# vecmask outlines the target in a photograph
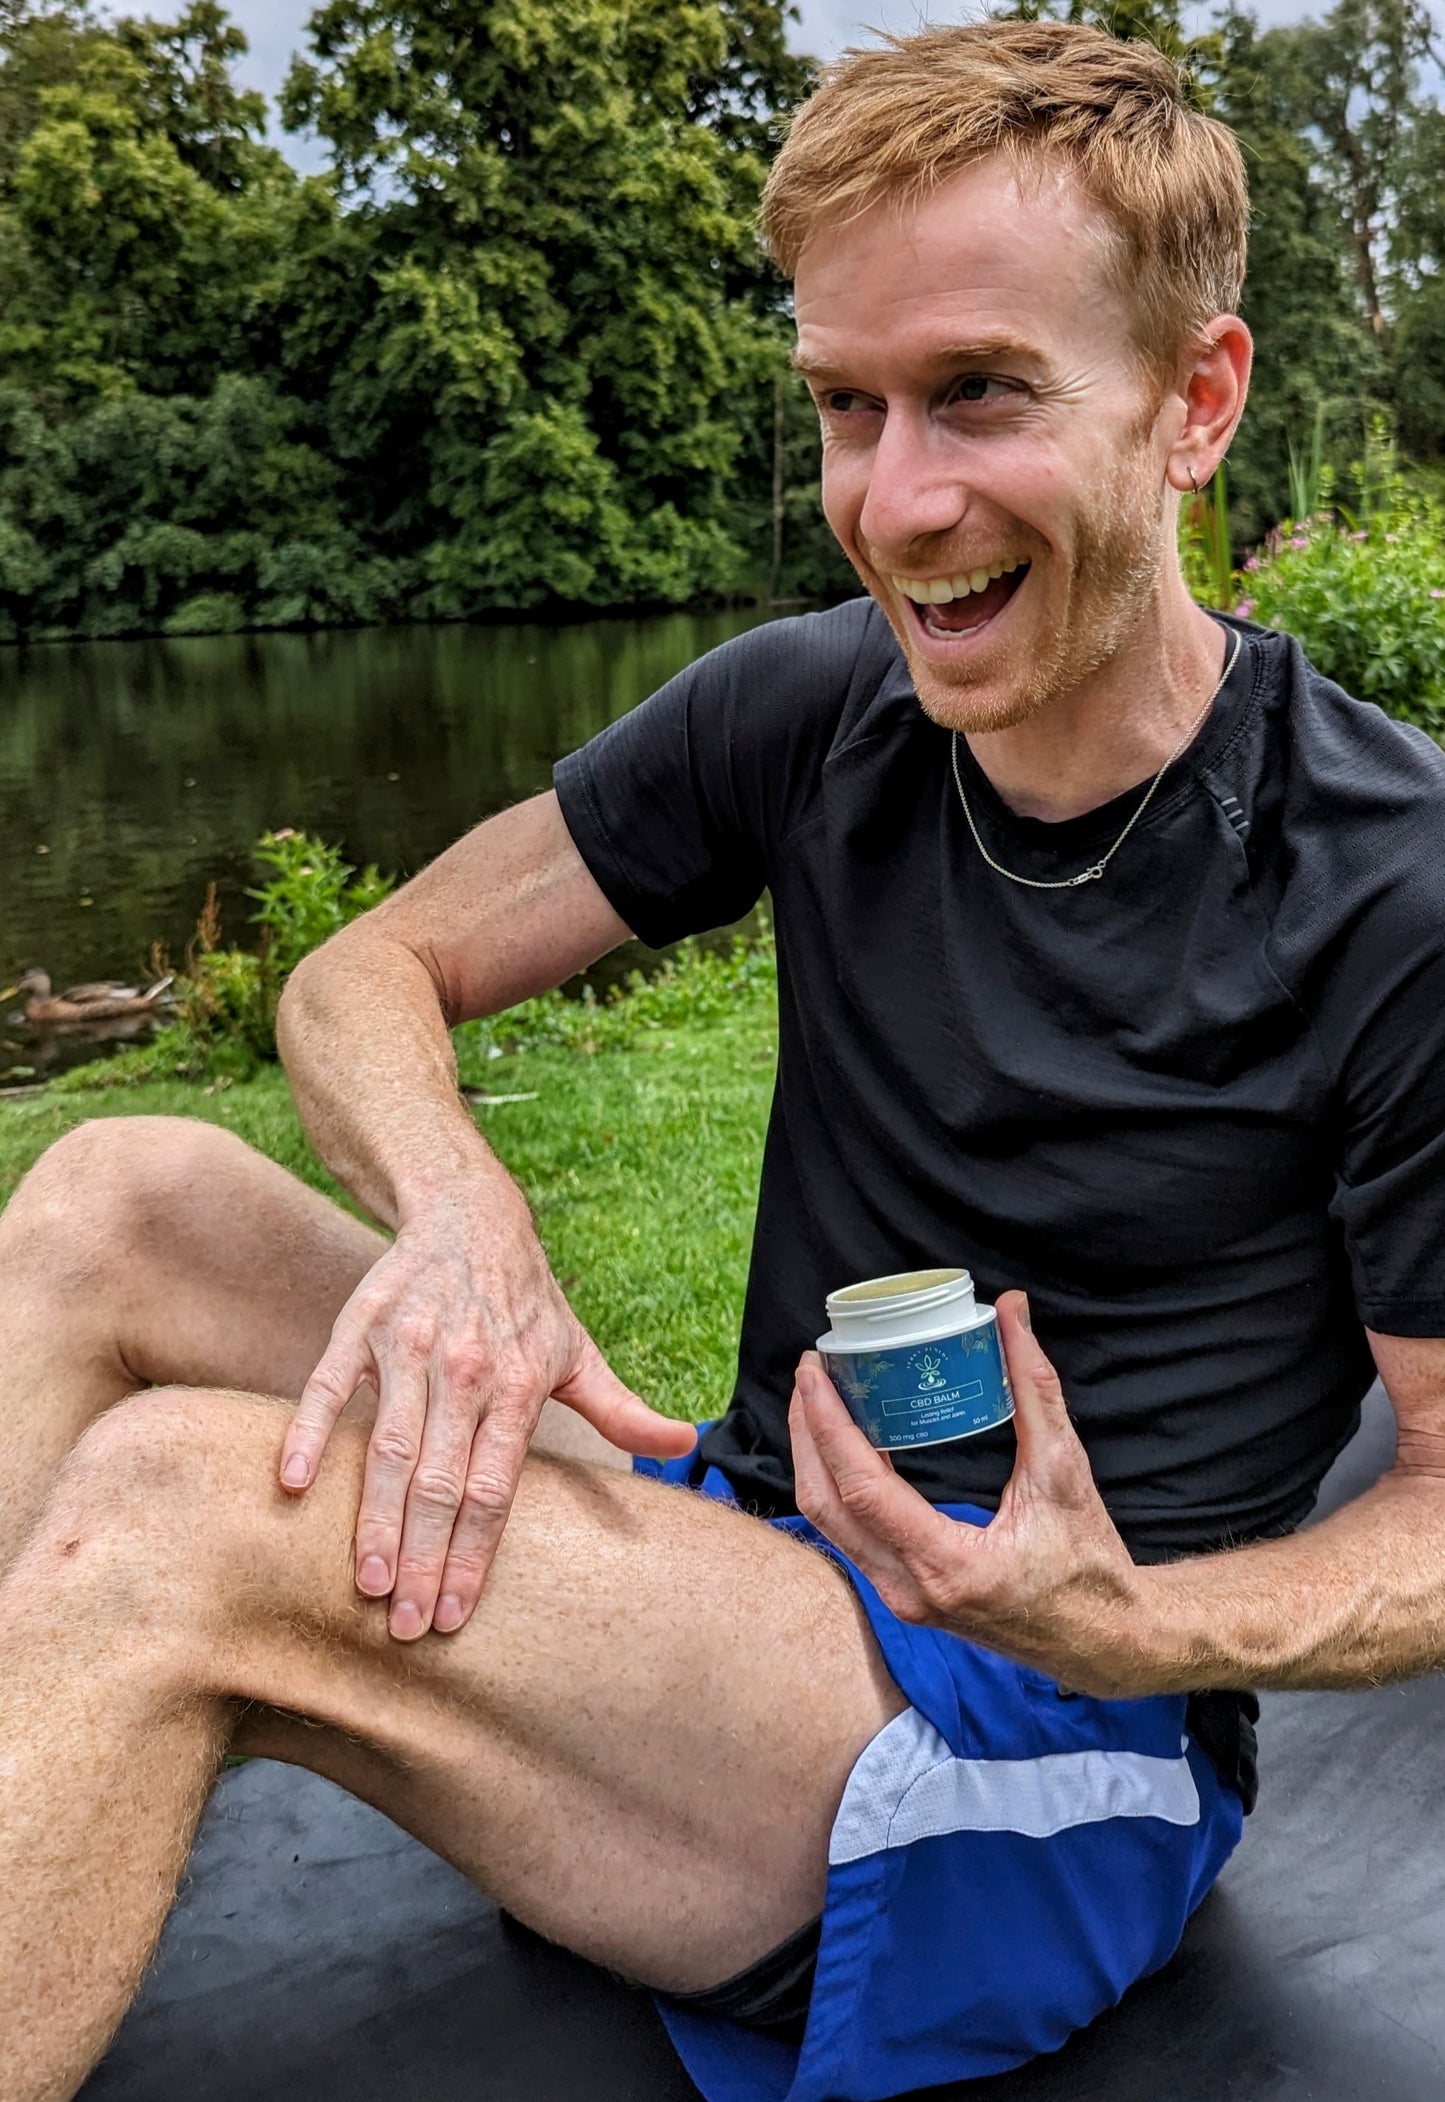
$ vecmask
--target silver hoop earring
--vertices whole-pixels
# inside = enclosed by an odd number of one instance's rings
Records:
[[[1196,495],[1199,493],[1197,482],[1192,464],[1187,466],[1192,492]]]

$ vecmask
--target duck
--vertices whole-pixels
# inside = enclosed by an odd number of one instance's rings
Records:
[[[47,972],[37,969],[25,973],[16,984],[0,995],[0,1002],[21,994],[27,995],[23,1010],[26,1022],[36,1027],[47,1027],[134,1019],[157,1013],[166,1002],[174,977],[173,972],[148,987],[129,986],[119,981],[104,981],[75,985],[56,995]]]

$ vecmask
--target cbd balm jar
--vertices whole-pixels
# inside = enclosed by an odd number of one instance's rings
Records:
[[[969,1271],[939,1268],[868,1279],[828,1294],[825,1305],[831,1329],[816,1342],[825,1367],[857,1424],[875,1447],[890,1450],[954,1441],[991,1428],[1013,1417],[1014,1405],[993,1306],[977,1304]]]

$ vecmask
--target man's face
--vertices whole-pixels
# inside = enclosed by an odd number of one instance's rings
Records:
[[[901,640],[923,708],[946,727],[986,732],[1024,721],[1111,661],[1157,594],[1174,527],[1162,472],[1168,446],[1131,350],[1128,309],[1106,280],[1098,214],[1062,171],[1021,189],[1001,156],[959,174],[916,207],[878,206],[850,224],[820,230],[806,246],[796,276],[798,359],[819,407],[823,433],[823,504],[831,528]],[[941,603],[949,587],[972,577],[974,589]]]

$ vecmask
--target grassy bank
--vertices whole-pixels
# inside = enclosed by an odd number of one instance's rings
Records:
[[[550,1259],[573,1304],[619,1373],[655,1404],[685,1418],[719,1412],[730,1390],[764,1124],[776,1050],[771,970],[703,966],[688,985],[649,989],[619,1006],[548,1020],[555,1010],[533,1002],[523,1030],[531,1044],[494,1055],[508,1036],[505,1020],[462,1033],[461,1076],[479,1095],[531,1099],[475,1102],[478,1124],[529,1195]],[[300,1130],[283,1075],[273,1067],[228,1087],[154,1078],[101,1090],[55,1089],[0,1100],[0,1199],[6,1198],[45,1145],[87,1117],[144,1114],[201,1117],[233,1131],[319,1189],[338,1194]]]

